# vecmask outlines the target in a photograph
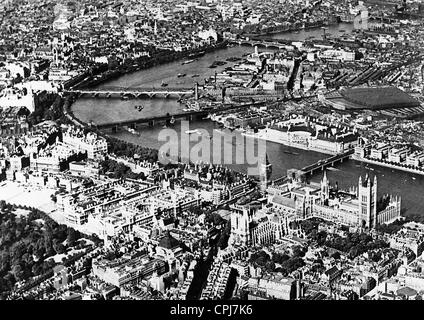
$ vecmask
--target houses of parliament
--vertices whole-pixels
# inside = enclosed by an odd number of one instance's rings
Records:
[[[263,245],[276,242],[286,236],[300,231],[290,229],[291,222],[312,218],[320,218],[326,221],[355,228],[362,228],[373,229],[380,224],[389,223],[401,218],[401,198],[397,196],[387,195],[378,198],[378,186],[377,177],[372,178],[367,175],[363,178],[359,177],[357,186],[353,186],[347,190],[339,190],[337,184],[333,187],[328,179],[325,171],[321,183],[305,183],[294,180],[278,186],[271,185],[266,188],[266,196],[261,200],[241,205],[235,204],[231,206],[231,229],[230,244],[251,245]]]

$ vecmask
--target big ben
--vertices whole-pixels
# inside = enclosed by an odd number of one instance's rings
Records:
[[[265,159],[262,158],[260,162],[259,163],[259,175],[261,191],[265,192],[266,191],[269,179],[272,173],[272,165],[269,161],[267,153],[265,153]]]

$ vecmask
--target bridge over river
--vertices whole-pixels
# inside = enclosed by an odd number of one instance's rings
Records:
[[[249,45],[253,47],[255,46],[269,48],[274,48],[283,49],[288,46],[292,44],[292,41],[288,40],[279,39],[252,37],[253,38],[249,38],[236,40],[231,41],[231,43],[241,45]]]
[[[122,121],[112,122],[99,124],[94,126],[99,129],[112,129],[113,132],[115,132],[120,128],[126,126],[130,128],[135,129],[138,124],[147,124],[150,126],[154,126],[158,122],[171,120],[172,118],[177,119],[185,119],[191,121],[195,118],[207,116],[208,114],[218,112],[241,109],[248,108],[254,106],[260,106],[264,104],[264,102],[256,102],[254,103],[237,104],[225,105],[223,107],[213,108],[214,107],[199,109],[201,110],[193,110],[175,114],[169,114],[156,116],[146,117]]]
[[[101,97],[103,98],[120,97],[124,99],[135,99],[149,97],[147,98],[152,98],[156,97],[161,98],[167,98],[171,97],[180,99],[181,98],[192,96],[195,94],[196,89],[194,88],[161,87],[157,88],[153,87],[127,87],[109,86],[105,86],[101,88],[73,89],[64,91],[64,93],[76,94],[80,96],[87,95],[91,97]]]
[[[293,173],[293,177],[285,176],[281,177],[270,182],[275,185],[280,185],[286,182],[291,178],[299,178],[303,176],[313,175],[317,171],[324,171],[324,169],[328,167],[333,166],[338,163],[342,163],[346,159],[347,159],[354,153],[354,149],[350,149],[342,153],[337,154],[325,159],[317,161],[317,162],[302,168],[298,170],[293,169],[289,170]]]

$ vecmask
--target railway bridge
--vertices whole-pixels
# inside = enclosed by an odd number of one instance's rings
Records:
[[[128,127],[132,129],[136,129],[137,125],[142,124],[148,124],[149,126],[153,126],[160,122],[167,122],[174,118],[175,120],[179,119],[183,119],[191,121],[197,118],[203,118],[211,113],[233,110],[238,110],[248,108],[254,106],[261,106],[265,104],[262,102],[257,102],[253,103],[249,103],[224,106],[216,108],[213,107],[205,108],[198,110],[192,110],[174,114],[170,114],[147,117],[140,118],[121,121],[98,124],[93,125],[98,129],[110,129],[114,132],[118,132],[119,128]]]

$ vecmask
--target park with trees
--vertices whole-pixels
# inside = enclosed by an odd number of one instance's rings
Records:
[[[279,272],[286,276],[292,272],[305,265],[303,258],[305,254],[305,249],[300,246],[295,246],[292,251],[292,255],[288,255],[287,253],[276,252],[268,253],[263,250],[260,250],[252,254],[249,260],[255,267],[260,267],[264,270],[270,272]]]
[[[143,180],[145,179],[145,175],[141,172],[142,173],[135,173],[126,165],[124,163],[118,162],[112,159],[108,158],[107,158],[100,163],[100,174],[108,175],[110,178],[117,179],[135,179],[133,180],[139,179]]]
[[[26,208],[19,208],[4,201],[0,201],[0,298],[4,298],[14,287],[17,282],[27,281],[34,277],[41,276],[50,271],[57,263],[51,257],[56,255],[65,253],[72,248],[81,249],[85,247],[84,242],[78,241],[83,237],[88,238],[98,244],[100,240],[95,237],[88,237],[65,225],[57,223],[46,214],[38,209]],[[17,209],[24,210],[25,214],[16,214]]]

